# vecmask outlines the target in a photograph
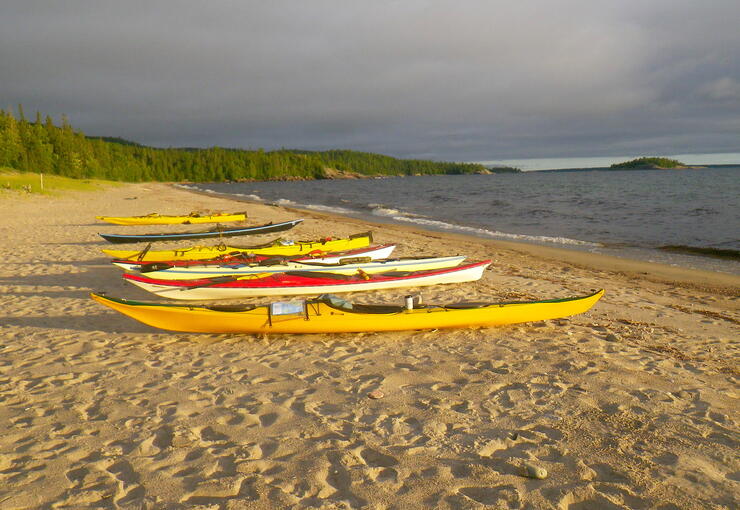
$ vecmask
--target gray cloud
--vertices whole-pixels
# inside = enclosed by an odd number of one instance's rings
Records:
[[[639,153],[738,152],[740,76],[740,3],[720,0],[702,4],[691,0],[518,2],[476,1],[240,1],[84,1],[46,2],[23,0],[0,4],[0,104],[59,116],[66,112],[74,126],[90,134],[113,135],[160,146],[292,147],[313,149],[352,148],[401,156],[460,160]]]

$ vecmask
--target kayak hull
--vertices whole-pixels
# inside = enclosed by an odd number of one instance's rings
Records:
[[[96,219],[112,224],[129,226],[144,225],[192,224],[215,223],[242,221],[246,220],[246,213],[227,213],[204,215],[161,215],[154,213],[149,215],[124,217],[96,216]]]
[[[300,295],[349,292],[436,285],[477,281],[491,261],[486,261],[456,267],[435,270],[410,272],[399,276],[393,272],[370,275],[333,275],[323,276],[319,273],[306,275],[304,271],[280,273],[269,275],[256,275],[220,282],[218,276],[211,279],[185,280],[159,280],[129,273],[122,275],[124,279],[141,288],[162,297],[183,300],[205,300],[236,299],[255,296]]]
[[[342,239],[307,241],[300,241],[288,244],[279,239],[262,245],[246,246],[226,245],[222,244],[210,246],[195,246],[171,250],[124,250],[102,249],[103,253],[115,259],[127,259],[145,262],[153,262],[187,260],[203,260],[225,255],[237,253],[276,256],[292,256],[327,253],[355,249],[369,246],[372,241],[372,233],[361,233]]]
[[[144,234],[137,235],[99,234],[103,239],[109,242],[117,244],[141,242],[166,241],[171,241],[195,239],[220,238],[247,235],[253,235],[271,233],[285,231],[294,227],[304,220],[298,219],[285,222],[257,226],[228,229],[213,229],[209,231],[174,233]]]
[[[368,305],[358,310],[341,309],[319,300],[311,300],[298,303],[298,313],[287,315],[274,315],[274,306],[258,306],[251,309],[228,311],[214,307],[162,304],[130,301],[91,294],[93,300],[151,326],[167,330],[198,333],[298,333],[343,333],[498,326],[568,317],[586,312],[602,297],[604,291],[600,290],[588,296],[533,302],[499,303],[473,307],[429,306],[407,310],[400,307],[381,307],[382,313],[368,313]]]

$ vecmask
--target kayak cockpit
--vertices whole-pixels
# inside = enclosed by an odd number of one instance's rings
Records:
[[[399,313],[405,310],[404,306],[390,305],[375,305],[359,304],[353,303],[333,294],[322,294],[313,302],[320,302],[332,308],[343,311],[350,312],[368,314],[388,314]]]

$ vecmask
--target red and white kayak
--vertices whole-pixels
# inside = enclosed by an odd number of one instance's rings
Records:
[[[402,272],[397,271],[375,274],[360,273],[349,275],[300,271],[293,271],[268,275],[251,275],[239,277],[227,276],[189,280],[166,280],[149,278],[138,274],[124,274],[123,278],[133,284],[162,297],[185,300],[231,299],[258,296],[318,294],[363,291],[477,281],[491,261],[485,261],[448,268],[424,271]]]
[[[392,244],[374,246],[318,255],[278,256],[260,255],[240,253],[236,255],[225,255],[211,259],[181,260],[150,262],[122,259],[112,260],[113,264],[125,270],[146,273],[152,271],[159,271],[164,269],[175,268],[218,266],[232,266],[294,262],[316,262],[328,264],[337,264],[350,259],[364,259],[371,260],[386,259],[390,257],[396,246]]]

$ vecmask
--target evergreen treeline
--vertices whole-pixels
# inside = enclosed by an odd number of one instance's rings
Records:
[[[264,180],[294,178],[324,178],[326,168],[367,175],[457,174],[478,172],[485,168],[480,164],[449,163],[420,160],[401,160],[382,155],[340,150],[318,152],[281,150],[277,151],[224,149],[217,147],[205,149],[161,149],[144,146],[118,138],[90,137],[72,129],[66,117],[62,118],[61,127],[55,126],[51,117],[37,113],[34,122],[25,118],[23,111],[19,106],[18,119],[9,111],[0,110],[0,167],[8,167],[21,171],[53,174],[76,178],[95,178],[124,181],[189,181]]]

